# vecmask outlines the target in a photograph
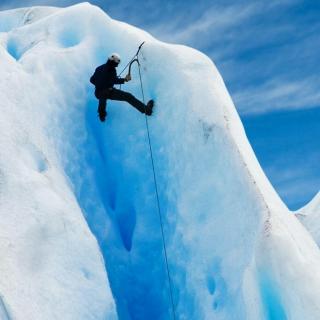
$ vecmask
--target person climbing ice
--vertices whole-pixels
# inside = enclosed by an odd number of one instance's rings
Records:
[[[154,100],[150,100],[146,105],[142,102],[136,98],[131,93],[127,92],[114,88],[114,84],[123,84],[131,80],[131,76],[130,73],[123,78],[118,77],[117,74],[116,69],[120,63],[121,60],[119,54],[113,52],[108,58],[107,62],[101,66],[97,67],[94,73],[90,79],[90,82],[95,85],[95,97],[99,100],[98,111],[99,117],[102,122],[104,121],[107,115],[106,106],[108,100],[126,101],[142,113],[144,113],[151,117],[154,104]]]

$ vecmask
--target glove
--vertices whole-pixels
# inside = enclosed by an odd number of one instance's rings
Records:
[[[124,79],[125,79],[126,83],[127,82],[131,80],[131,75],[129,74],[127,74]]]

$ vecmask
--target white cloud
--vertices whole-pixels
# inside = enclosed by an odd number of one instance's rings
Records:
[[[177,43],[192,43],[201,39],[205,42],[207,40],[204,33],[210,32],[211,41],[218,39],[229,29],[241,23],[255,13],[257,9],[257,5],[253,3],[246,5],[237,5],[222,7],[213,6],[203,13],[198,19],[194,20],[193,16],[186,17],[185,11],[181,16],[178,15],[175,20],[168,24],[167,22],[162,22],[153,26],[150,31],[158,37],[166,41]]]
[[[236,105],[241,107],[239,111],[243,114],[264,113],[275,110],[294,109],[298,109],[316,107],[320,107],[320,92],[319,88],[320,78],[315,77],[311,77],[299,81],[280,79],[269,81],[263,85],[244,89],[233,94],[233,99]]]

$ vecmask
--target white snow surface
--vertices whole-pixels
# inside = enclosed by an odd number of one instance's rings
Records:
[[[15,10],[0,13],[1,44],[0,48],[1,92],[0,144],[1,148],[0,162],[0,319],[112,319],[115,309],[104,266],[103,259],[96,240],[90,231],[74,194],[69,180],[61,166],[58,149],[54,148],[58,132],[58,120],[54,114],[63,96],[54,82],[51,71],[55,69],[55,65],[47,63],[54,57],[47,50],[58,50],[46,44],[46,17],[50,16],[58,10],[40,8]],[[28,51],[17,60],[7,52],[10,48],[18,55],[22,55],[22,51]]]
[[[201,53],[188,47],[160,42],[144,31],[112,19],[98,8],[85,2],[65,9],[38,7],[0,12],[0,89],[1,127],[0,146],[0,319],[140,319],[174,319],[203,320],[220,319],[320,319],[320,256],[318,247],[306,229],[282,202],[264,174],[249,144],[239,117],[219,73],[211,60]],[[103,64],[110,52],[119,51],[123,61],[128,61],[142,41],[146,41],[140,56],[145,96],[156,100],[155,113],[148,121],[153,152],[173,300],[172,307],[146,129],[145,117],[125,103],[109,101],[107,122],[100,124],[96,112],[97,104],[89,79],[96,66]],[[142,98],[136,64],[132,70],[133,80],[121,88]]]
[[[319,247],[320,245],[320,193],[319,191],[316,195],[309,204],[308,204],[301,209],[296,212],[297,216],[309,231],[318,245]]]

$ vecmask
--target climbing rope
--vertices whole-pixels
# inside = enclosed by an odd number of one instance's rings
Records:
[[[168,260],[167,250],[164,232],[163,220],[161,212],[159,196],[158,187],[155,170],[155,166],[152,147],[151,141],[150,134],[148,119],[147,115],[145,113],[145,119],[149,148],[152,166],[156,197],[157,201],[157,205],[162,239],[164,256],[165,260],[166,270],[168,278],[169,289],[170,293],[170,299],[172,307],[172,311],[173,319],[176,320],[176,314],[174,305],[173,294],[173,287],[170,272]],[[141,67],[138,56],[142,46],[143,46],[144,42],[139,46],[137,53],[134,56],[122,71],[119,75],[124,72],[124,71],[129,65],[129,70],[128,74],[131,74],[131,66],[135,61],[138,64],[139,76],[141,92],[144,105],[146,106],[142,79],[141,72]]]

